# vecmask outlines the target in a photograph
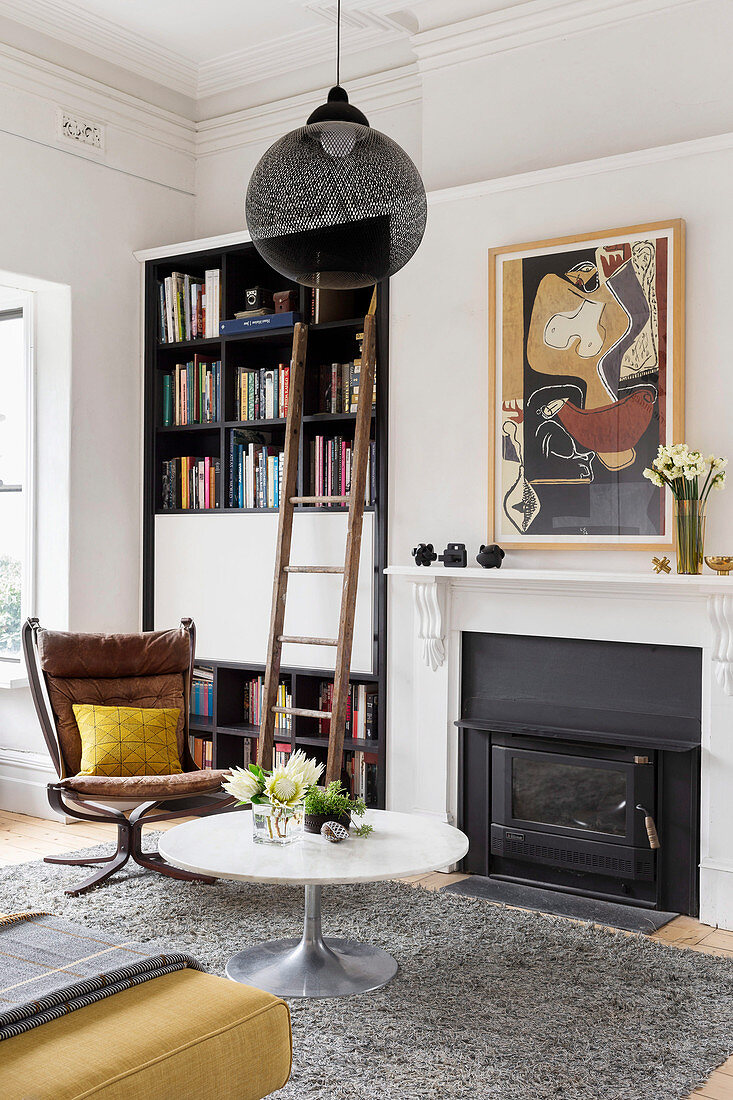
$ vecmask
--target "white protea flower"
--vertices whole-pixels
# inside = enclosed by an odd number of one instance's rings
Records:
[[[303,800],[305,792],[304,784],[299,773],[288,774],[285,766],[278,766],[265,781],[264,793],[273,805],[285,807],[289,807]]]
[[[299,775],[303,785],[306,790],[317,784],[324,770],[324,765],[312,758],[307,758],[302,750],[297,750],[292,753],[288,762],[285,767],[285,773],[290,776]]]
[[[249,803],[251,799],[262,792],[263,786],[261,781],[250,771],[239,768],[232,768],[222,783],[223,789],[243,803]]]
[[[661,487],[665,484],[662,478],[654,469],[646,468],[642,471],[643,476],[652,482],[656,487]]]

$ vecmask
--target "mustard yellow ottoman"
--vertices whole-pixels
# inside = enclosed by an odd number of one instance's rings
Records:
[[[267,993],[205,973],[186,969],[155,978],[0,1043],[0,1097],[4,1100],[258,1100],[282,1088],[290,1076],[292,1051],[289,1009],[285,1002]]]

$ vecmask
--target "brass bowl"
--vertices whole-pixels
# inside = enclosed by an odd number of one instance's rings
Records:
[[[706,556],[705,559],[706,564],[720,576],[727,576],[733,568],[733,556]]]

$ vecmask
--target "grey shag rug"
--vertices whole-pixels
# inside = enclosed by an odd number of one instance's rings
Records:
[[[324,893],[325,934],[365,939],[394,953],[401,970],[384,989],[355,998],[290,1002],[293,1020],[294,1066],[291,1081],[277,1096],[287,1100],[682,1100],[727,1058],[733,1046],[733,961],[536,913],[506,909],[481,900],[386,883],[328,888]],[[246,945],[300,933],[303,898],[301,889],[225,882],[210,886],[168,880],[132,865],[102,887],[78,898],[65,898],[62,888],[89,872],[34,862],[0,871],[0,912],[42,907],[82,924],[108,930],[125,929],[152,950],[176,947],[195,955],[212,973],[222,973],[229,956]]]

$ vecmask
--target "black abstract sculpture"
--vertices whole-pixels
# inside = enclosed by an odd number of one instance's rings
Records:
[[[438,560],[442,561],[445,567],[460,568],[466,567],[467,563],[467,554],[465,544],[461,543],[449,543],[446,548],[443,554],[439,555]]]
[[[419,543],[412,551],[412,555],[415,559],[416,566],[430,566],[432,562],[437,559],[437,555],[432,544]]]
[[[486,546],[482,544],[479,552],[475,559],[482,568],[500,568],[506,552],[497,544],[493,544]]]

